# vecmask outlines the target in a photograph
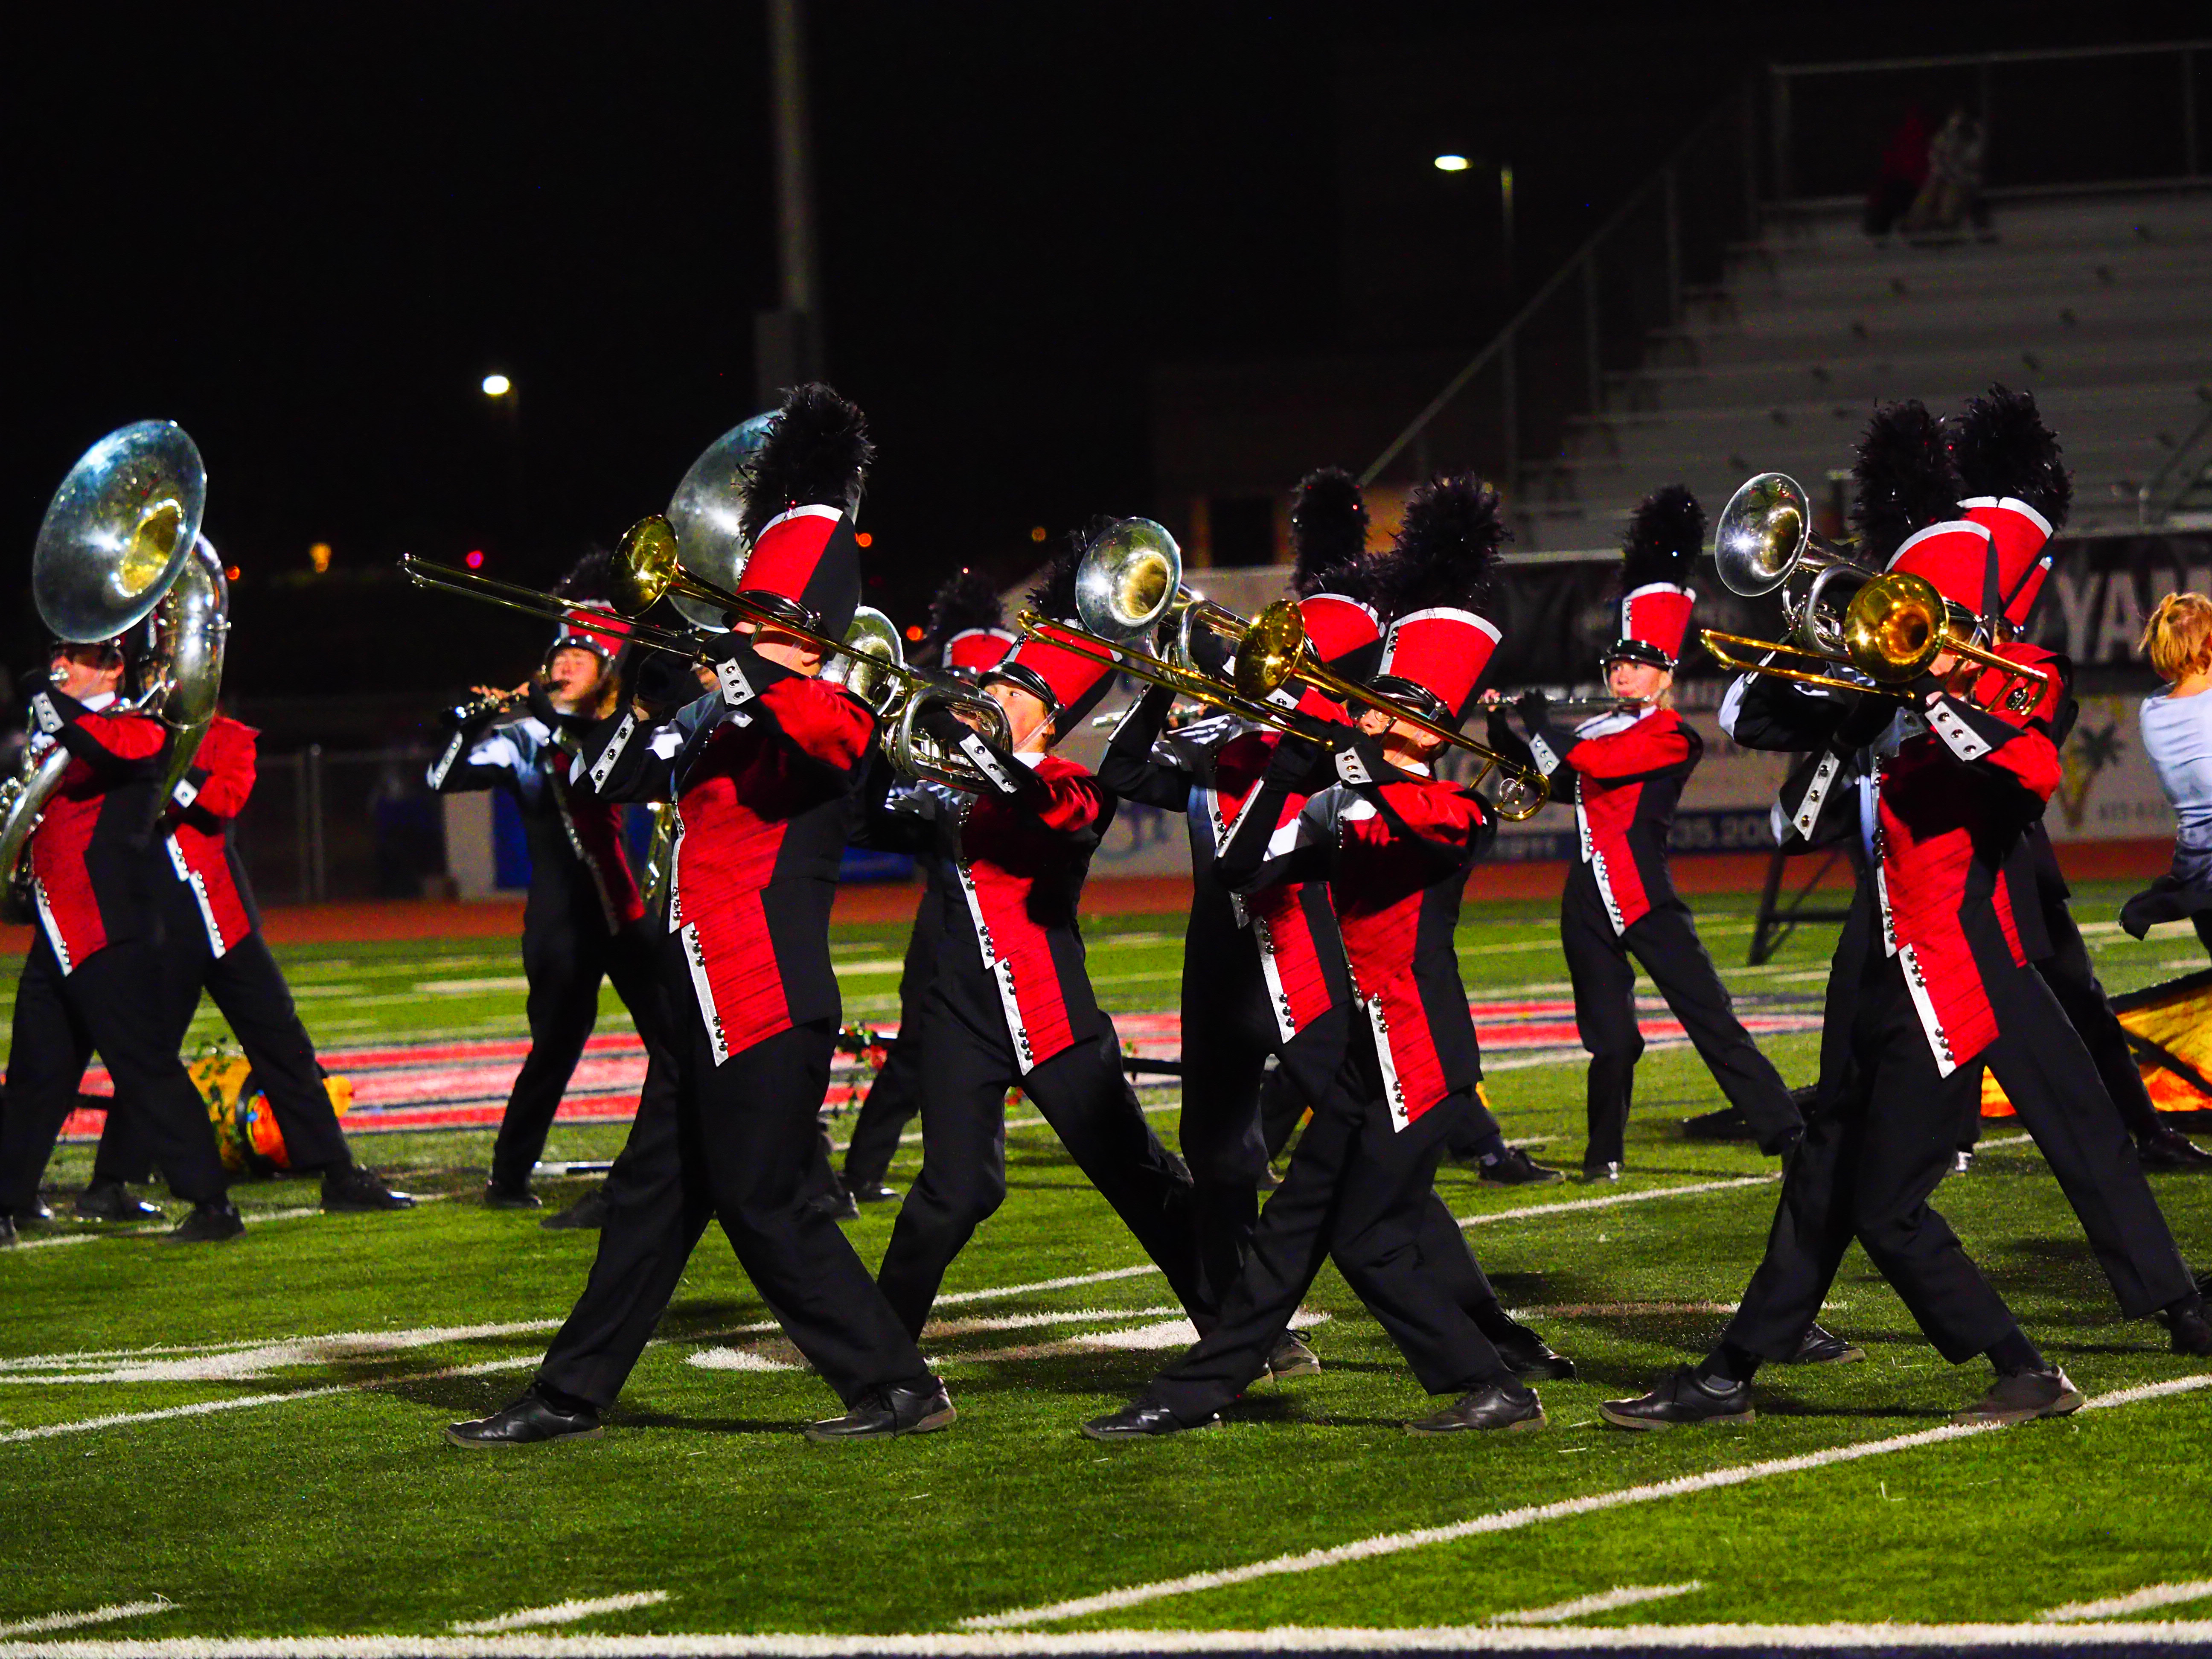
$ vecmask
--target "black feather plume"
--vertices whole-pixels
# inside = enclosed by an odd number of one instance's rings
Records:
[[[559,598],[580,600],[605,602],[611,599],[612,556],[604,548],[594,547],[586,552],[558,582],[553,591]]]
[[[2055,531],[2063,526],[2070,507],[2072,485],[2056,438],[2041,419],[2032,392],[2014,393],[2001,385],[1993,385],[1986,397],[1970,399],[1962,414],[1946,424],[1950,450],[1966,496],[2012,496],[2026,502],[2048,520]]]
[[[1857,447],[1854,472],[1857,499],[1852,514],[1867,560],[1885,566],[1899,545],[1917,532],[1956,515],[1960,483],[1938,422],[1918,400],[1910,400],[1878,408]]]
[[[975,628],[999,628],[1004,626],[1004,606],[996,587],[987,575],[970,568],[963,568],[942,585],[931,602],[925,639],[916,655],[935,659],[940,658],[947,643],[956,635]]]
[[[1501,520],[1499,494],[1469,473],[1431,480],[1411,492],[1394,547],[1376,562],[1372,587],[1378,609],[1389,619],[1436,606],[1478,607],[1491,593],[1504,543],[1510,538]]]
[[[1071,623],[1076,620],[1076,575],[1085,554],[1123,521],[1118,518],[1103,514],[1091,520],[1061,546],[1025,596],[1027,605],[1048,620]]]
[[[1295,565],[1292,591],[1302,599],[1323,591],[1364,598],[1367,573],[1363,569],[1370,518],[1358,482],[1342,469],[1329,466],[1309,473],[1300,481],[1291,514],[1291,538]]]
[[[797,505],[828,504],[849,511],[855,504],[874,454],[865,416],[860,408],[818,381],[790,389],[748,474],[742,532],[750,541],[771,520]]]
[[[1705,514],[1692,491],[1680,484],[1669,484],[1645,497],[1632,512],[1623,543],[1622,592],[1626,592],[1651,583],[1681,584],[1690,574],[1703,547],[1707,522]]]

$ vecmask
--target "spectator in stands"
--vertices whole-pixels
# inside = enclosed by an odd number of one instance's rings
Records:
[[[2209,951],[2212,951],[2212,697],[2203,695],[2212,689],[2212,599],[2191,592],[2164,596],[2146,624],[2142,642],[2154,669],[2169,689],[2144,701],[2141,713],[2142,740],[2179,822],[2170,872],[2127,902],[2119,917],[2124,929],[2140,940],[2154,923],[2189,918]]]
[[[1929,142],[1925,119],[1917,105],[1909,106],[1883,149],[1877,176],[1869,191],[1863,223],[1866,233],[1871,237],[1886,237],[1915,204],[1929,172]]]
[[[1987,137],[1983,124],[1963,107],[1954,106],[1928,149],[1925,179],[1902,225],[1909,235],[1954,234],[1970,219],[1978,234],[1985,238],[1990,234],[1986,206],[1981,193]]]

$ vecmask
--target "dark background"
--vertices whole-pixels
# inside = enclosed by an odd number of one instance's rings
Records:
[[[153,416],[180,421],[208,457],[210,538],[239,568],[230,688],[246,697],[441,689],[527,666],[542,629],[398,583],[391,563],[403,550],[447,560],[481,547],[494,574],[538,584],[665,500],[696,453],[756,408],[752,314],[778,302],[763,11],[743,0],[703,8],[44,9],[15,14],[4,70],[11,440],[0,453],[0,580],[11,665],[37,653],[27,556],[46,497],[77,454],[110,428]],[[882,455],[863,513],[875,602],[910,621],[940,574],[964,562],[1018,577],[1041,553],[1030,532],[1152,507],[1147,398],[1152,367],[1419,344],[1474,348],[1717,100],[1764,63],[2167,38],[2202,22],[2185,7],[1668,6],[1529,7],[863,4],[836,0],[807,14],[828,377],[870,411]],[[1839,114],[1835,189],[1868,171],[1888,111]],[[1508,287],[1492,167],[1516,167],[1519,246]],[[520,416],[502,415],[477,388],[494,368],[514,377]],[[1430,165],[1447,148],[1481,164],[1454,177]],[[336,550],[329,577],[306,577],[313,543]]]

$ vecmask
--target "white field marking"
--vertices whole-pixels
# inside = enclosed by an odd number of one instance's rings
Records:
[[[759,1372],[795,1372],[807,1368],[774,1358],[757,1350],[716,1346],[696,1351],[686,1357],[686,1364],[705,1370]]]
[[[457,1634],[489,1633],[556,1624],[571,1623],[604,1614],[665,1603],[671,1599],[669,1591],[653,1590],[586,1600],[572,1600],[538,1608],[519,1610],[491,1620],[455,1622],[448,1627]]]
[[[942,1363],[995,1363],[1030,1360],[1124,1351],[1156,1352],[1183,1349],[1198,1341],[1198,1334],[1188,1318],[1181,1316],[1133,1328],[1095,1332],[1051,1343],[977,1350],[944,1357]],[[1331,1320],[1329,1313],[1302,1310],[1289,1322],[1291,1330],[1306,1329]]]
[[[1040,1116],[1008,1119],[1004,1126],[1008,1132],[1049,1127],[1046,1121]],[[1178,1100],[1140,1106],[1140,1109],[1147,1115],[1157,1115],[1182,1109]],[[901,1134],[898,1143],[902,1146],[920,1144],[923,1139],[922,1132],[916,1130]],[[832,1153],[846,1152],[849,1147],[849,1142],[833,1142],[830,1149]],[[1162,1079],[1162,1083],[1176,1081],[1172,1079]]]
[[[833,961],[833,971],[838,977],[876,975],[902,973],[904,964],[902,960],[884,957],[853,961]]]
[[[871,1656],[898,1656],[900,1659],[1018,1659],[1022,1656],[1126,1656],[1148,1654],[1528,1652],[1634,1650],[1943,1650],[2002,1647],[2192,1647],[2212,1644],[2212,1621],[2074,1626],[2028,1624],[1641,1625],[1614,1626],[1354,1628],[1283,1626],[1261,1630],[1108,1630],[1060,1633],[1024,1632],[888,1636],[784,1634],[617,1636],[506,1634],[487,1637],[390,1635],[0,1643],[0,1659],[867,1659]]]
[[[1577,1212],[1776,1183],[1781,1179],[1779,1172],[1663,1187],[1644,1191],[1522,1206],[1457,1218],[1459,1226],[1464,1228],[1525,1218]]]
[[[74,1246],[116,1238],[139,1238],[161,1237],[172,1230],[172,1224],[166,1222],[148,1226],[86,1231],[50,1237],[33,1238],[20,1242],[10,1252]],[[248,1224],[325,1215],[319,1205],[266,1210],[240,1209],[241,1220]],[[457,1194],[417,1194],[416,1207],[447,1200]]]
[[[1448,1525],[1370,1536],[1352,1543],[1277,1557],[1235,1568],[1205,1571],[1037,1607],[963,1619],[962,1627],[975,1630],[1005,1629],[1111,1612],[1168,1597],[1382,1557],[1479,1535],[1515,1531],[1557,1520],[1745,1484],[1990,1433],[2002,1425],[1957,1424],[1792,1456],[1767,1460],[1553,1503],[1492,1512]],[[2212,1373],[2114,1391],[2087,1401],[2082,1410],[2108,1408],[2212,1387]]]
[[[1625,1586],[1541,1607],[1493,1615],[1489,1621],[1492,1626],[1531,1626],[1556,1624],[1589,1614],[1695,1592],[1703,1589],[1702,1582],[1694,1580],[1674,1584],[1650,1586]]]
[[[526,990],[528,987],[527,976],[510,975],[473,977],[426,980],[416,981],[413,989],[416,994],[453,994]]]
[[[441,1344],[534,1334],[559,1328],[560,1320],[419,1328],[392,1332],[365,1331],[232,1346],[217,1352],[161,1358],[127,1358],[98,1370],[58,1369],[53,1356],[0,1362],[0,1383],[102,1383],[234,1381],[258,1379],[272,1370],[374,1358]]]
[[[2212,1597],[2212,1579],[2151,1586],[2122,1596],[2063,1605],[2046,1610],[2037,1616],[2040,1621],[2098,1620]]]
[[[1599,1316],[1626,1316],[1692,1313],[1717,1314],[1735,1312],[1741,1304],[1735,1302],[1625,1303],[1541,1305],[1509,1310],[1515,1318],[1534,1317],[1565,1318]],[[1844,1304],[1827,1304],[1822,1312],[1834,1311]]]
[[[0,1638],[39,1633],[116,1621],[172,1610],[177,1604],[164,1597],[151,1601],[109,1605],[82,1612],[58,1613],[0,1625]]]

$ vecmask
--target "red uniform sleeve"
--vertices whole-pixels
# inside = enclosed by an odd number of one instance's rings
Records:
[[[1489,826],[1489,817],[1480,798],[1467,791],[1425,780],[1386,782],[1361,793],[1369,794],[1381,811],[1406,830],[1435,844],[1468,848],[1478,843]]]
[[[1696,752],[1692,736],[1678,719],[1647,719],[1619,733],[1578,741],[1565,753],[1563,763],[1577,771],[1598,780],[1619,781],[1662,771],[1690,761]]]
[[[771,684],[757,699],[757,706],[769,715],[789,742],[802,753],[824,765],[848,771],[859,768],[875,732],[875,718],[861,702],[842,690],[805,677],[794,676]]]
[[[234,818],[243,810],[257,781],[257,734],[250,728],[228,720],[218,720],[206,734],[196,757],[198,767],[206,769],[206,778],[198,781],[194,805],[217,818]]]
[[[1046,828],[1064,834],[1077,834],[1093,828],[1103,816],[1105,791],[1097,776],[1079,768],[1048,775],[1040,773],[1038,780],[1048,797],[1034,815]]]

